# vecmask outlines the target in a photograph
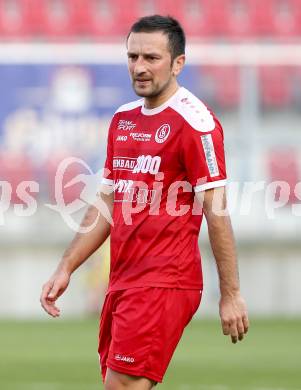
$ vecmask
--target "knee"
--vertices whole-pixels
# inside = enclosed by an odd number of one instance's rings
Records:
[[[123,389],[123,385],[122,387],[119,382],[118,384],[115,380],[109,379],[106,378],[104,384],[104,389],[107,390],[121,390]]]
[[[129,384],[125,376],[119,374],[111,371],[110,369],[106,376],[105,380],[104,385],[105,390],[122,390],[127,389]]]
[[[105,380],[104,385],[105,390],[148,390],[152,389],[155,383],[146,378],[134,377],[128,376],[128,375],[116,372],[110,369],[108,369]]]

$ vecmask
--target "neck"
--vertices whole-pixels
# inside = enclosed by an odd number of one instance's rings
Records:
[[[177,82],[165,90],[159,95],[155,97],[151,98],[145,97],[144,102],[144,104],[145,108],[150,109],[156,108],[157,107],[165,103],[169,98],[175,94],[175,93],[179,88],[179,86]]]

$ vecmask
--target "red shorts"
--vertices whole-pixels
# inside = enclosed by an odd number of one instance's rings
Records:
[[[103,379],[105,378],[107,367],[122,373],[134,376],[145,377],[157,382],[161,382],[185,327],[189,322],[199,306],[202,293],[198,290],[187,290],[151,287],[145,287],[118,291],[109,293],[106,297],[100,319],[99,346],[98,350]]]

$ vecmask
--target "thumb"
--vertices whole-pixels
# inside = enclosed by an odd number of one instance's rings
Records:
[[[49,294],[48,293],[48,298],[51,299],[56,299],[58,295],[59,290],[59,286],[55,283],[52,288]]]

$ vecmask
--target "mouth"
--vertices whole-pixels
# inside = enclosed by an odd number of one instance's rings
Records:
[[[150,79],[135,79],[135,82],[139,83],[144,84],[151,81]]]

